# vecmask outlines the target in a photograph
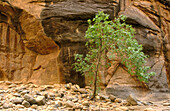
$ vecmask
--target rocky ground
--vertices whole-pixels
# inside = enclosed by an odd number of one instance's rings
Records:
[[[100,93],[96,96],[96,100],[95,102],[90,100],[92,92],[91,88],[89,87],[81,88],[77,85],[72,85],[71,83],[63,85],[59,84],[49,85],[43,85],[39,86],[31,83],[25,84],[24,84],[17,82],[13,83],[8,81],[0,81],[0,110],[5,111],[59,111],[170,111],[170,96],[165,98],[161,101],[154,102],[150,101],[144,101],[136,99],[133,95],[129,95],[129,97],[128,98],[124,100],[120,98],[118,98],[113,95],[105,95],[101,93]],[[153,96],[149,96],[150,100],[152,100],[152,97],[154,101],[156,97]]]

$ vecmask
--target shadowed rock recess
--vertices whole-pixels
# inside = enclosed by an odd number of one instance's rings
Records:
[[[84,45],[87,40],[85,40],[84,36],[88,26],[87,20],[93,18],[98,11],[103,11],[106,13],[110,14],[110,19],[122,14],[127,16],[128,18],[126,22],[133,25],[136,31],[135,37],[139,43],[143,45],[145,54],[149,56],[147,65],[151,66],[151,71],[156,72],[156,76],[152,77],[148,83],[144,85],[141,83],[127,72],[125,67],[121,65],[116,60],[109,60],[116,64],[114,64],[106,71],[100,70],[101,86],[109,94],[113,94],[119,96],[123,95],[128,96],[131,92],[138,93],[143,91],[146,92],[146,86],[151,90],[165,92],[169,91],[168,86],[170,87],[170,15],[169,8],[170,4],[169,0],[128,0],[23,0],[9,0],[10,5],[4,2],[0,2],[0,80],[18,81],[27,82],[32,82],[36,84],[44,84],[67,83],[71,82],[74,84],[79,84],[82,88],[89,80],[73,70],[74,54],[77,53],[85,54],[87,50]]]

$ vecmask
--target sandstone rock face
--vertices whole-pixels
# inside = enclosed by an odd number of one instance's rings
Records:
[[[4,80],[28,82],[33,82],[37,84],[49,84],[69,82],[75,83],[81,86],[85,86],[85,81],[89,81],[78,73],[76,73],[73,69],[72,63],[74,63],[74,54],[77,53],[85,54],[87,51],[84,45],[86,41],[84,38],[85,32],[88,26],[87,19],[93,18],[98,11],[103,11],[109,14],[111,19],[115,16],[123,14],[128,16],[127,23],[132,24],[136,30],[136,34],[135,38],[143,45],[145,54],[150,55],[147,65],[152,66],[150,71],[154,71],[158,74],[149,80],[151,81],[147,85],[149,89],[156,91],[168,91],[168,83],[170,79],[170,33],[170,27],[169,0],[161,0],[157,1],[151,0],[145,0],[141,1],[137,0],[84,0],[13,0],[8,0],[12,6],[4,2],[0,3],[0,80]],[[119,61],[112,61],[113,65],[108,69],[107,73],[101,71],[100,78],[102,78],[102,85],[105,86],[108,93],[126,92],[126,90],[133,91],[137,88],[143,87],[145,86],[127,73],[126,68],[119,64]]]
[[[7,5],[6,3],[2,3],[0,6],[1,13],[0,14],[1,18],[0,29],[0,59],[1,75],[3,79],[7,79],[11,81],[20,81],[25,82],[32,81],[39,84],[46,84],[61,83],[60,74],[57,72],[60,72],[59,65],[57,58],[59,50],[59,46],[55,44],[55,42],[46,36],[43,32],[43,28],[40,21],[38,20],[27,12],[21,9]],[[42,58],[41,55],[45,55]],[[48,73],[48,78],[47,76]]]
[[[127,16],[127,23],[132,24],[136,30],[136,34],[135,38],[138,40],[139,44],[143,44],[145,54],[149,55],[148,61],[147,65],[151,66],[151,70],[149,71],[153,71],[156,72],[156,76],[152,77],[149,82],[150,83],[147,83],[148,88],[154,91],[168,91],[168,87],[169,75],[169,59],[168,61],[169,56],[167,55],[169,51],[167,45],[170,37],[169,32],[170,29],[168,23],[169,25],[169,8],[168,1],[163,3],[161,2],[150,1],[148,0],[141,1],[133,0],[135,1],[125,0],[126,1],[121,0],[119,1],[120,5],[120,10],[119,14],[122,14]],[[127,77],[127,73],[125,68],[123,69],[119,69],[120,65],[117,69],[113,70],[110,69],[108,74],[106,78],[106,81],[110,81],[107,86],[106,91],[106,92],[115,94],[126,95],[130,92],[134,92],[138,93],[139,91],[135,89],[138,89],[139,87],[145,87],[140,83],[136,81],[135,82],[137,83],[134,83],[134,79]],[[140,88],[140,92],[142,92],[141,88]],[[111,71],[112,73],[112,78],[111,75]],[[122,93],[124,94],[119,94]]]
[[[87,21],[88,19],[93,18],[95,14],[99,11],[103,11],[109,13],[113,16],[113,11],[112,9],[113,7],[109,2],[105,1],[93,2],[95,1],[88,1],[70,0],[72,1],[66,0],[68,1],[57,2],[59,3],[54,3],[54,5],[49,5],[45,8],[43,10],[41,13],[42,24],[44,28],[44,31],[48,37],[50,37],[59,45],[61,49],[60,48],[59,61],[60,59],[63,65],[62,68],[62,73],[63,75],[64,73],[66,82],[79,83],[80,86],[82,86],[86,83],[82,82],[85,81],[83,77],[78,73],[74,72],[72,64],[74,63],[74,54],[77,53],[85,54],[87,52],[84,45],[86,41],[84,38],[85,32],[86,31],[88,26]]]

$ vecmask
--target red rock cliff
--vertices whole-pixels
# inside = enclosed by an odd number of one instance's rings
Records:
[[[76,83],[84,87],[86,81],[84,77],[72,70],[73,56],[76,53],[86,54],[86,50],[84,46],[85,41],[84,36],[86,30],[88,26],[86,20],[92,18],[99,11],[103,11],[110,14],[112,20],[114,16],[122,14],[126,15],[128,18],[127,23],[132,24],[137,32],[135,37],[139,43],[143,45],[145,53],[150,56],[147,64],[151,66],[151,71],[155,71],[157,74],[152,78],[148,84],[148,87],[153,90],[160,91],[168,91],[168,82],[170,79],[170,27],[170,16],[169,8],[170,4],[169,0],[162,0],[158,1],[154,0],[112,0],[114,1],[106,0],[14,0],[9,0],[10,5],[4,2],[0,2],[0,76],[0,80],[21,81],[26,82],[31,81],[38,84],[49,84],[69,82]],[[101,72],[102,83],[107,86],[107,91],[109,92],[118,87],[121,89],[121,87],[125,88],[141,87],[141,83],[133,79],[121,65],[116,68],[113,66],[109,68],[109,73],[105,74]]]

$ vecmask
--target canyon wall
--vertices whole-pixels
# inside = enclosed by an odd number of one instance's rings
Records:
[[[132,24],[136,31],[135,38],[138,40],[139,44],[142,44],[144,49],[143,50],[145,54],[149,56],[147,64],[151,67],[151,71],[156,72],[156,75],[150,78],[149,83],[147,83],[148,90],[149,89],[153,91],[159,91],[164,92],[168,91],[168,84],[170,79],[169,77],[170,73],[169,60],[170,55],[168,55],[169,51],[169,47],[170,31],[170,24],[169,19],[170,21],[169,11],[170,1],[166,1],[162,2],[163,1],[145,0],[121,0],[119,1],[120,7],[119,15],[122,14],[127,16],[127,23]],[[107,86],[106,91],[109,93],[119,94],[122,93],[127,94],[127,95],[133,91],[134,92],[141,92],[142,87],[145,87],[145,85],[140,85],[142,84],[138,82],[133,79],[127,75],[127,71],[125,71],[125,69],[118,67],[118,69],[110,68],[111,72],[106,79],[110,81]],[[141,90],[136,90],[139,88]],[[112,73],[115,72],[114,74]]]
[[[77,53],[85,54],[87,51],[84,45],[86,41],[84,37],[87,26],[88,28],[87,20],[93,18],[98,11],[103,11],[106,13],[110,14],[110,19],[122,14],[127,16],[128,18],[126,22],[133,25],[136,31],[135,37],[139,43],[143,45],[145,54],[149,55],[148,61],[147,65],[151,66],[151,71],[156,72],[156,76],[152,77],[148,83],[144,85],[128,74],[125,67],[114,61],[116,64],[111,66],[106,73],[100,70],[100,76],[103,88],[106,88],[106,93],[112,93],[123,92],[127,93],[135,89],[147,87],[154,91],[168,91],[168,85],[170,78],[170,14],[169,10],[170,2],[169,0],[162,1],[150,0],[77,0],[9,0],[10,4],[3,2],[0,3],[0,73],[0,80],[4,80],[28,82],[33,82],[37,84],[50,84],[70,82],[84,86],[88,80],[73,70],[72,62],[74,64],[74,54]]]
[[[3,2],[0,6],[1,13],[0,14],[1,21],[0,26],[0,69],[1,71],[0,76],[6,80],[12,81],[33,82],[37,83],[38,84],[51,84],[56,83],[60,83],[62,80],[60,74],[60,64],[57,59],[59,59],[57,57],[59,53],[59,46],[52,40],[45,35],[43,31],[43,28],[40,21],[32,15],[22,9],[11,6],[5,3],[3,5]]]

